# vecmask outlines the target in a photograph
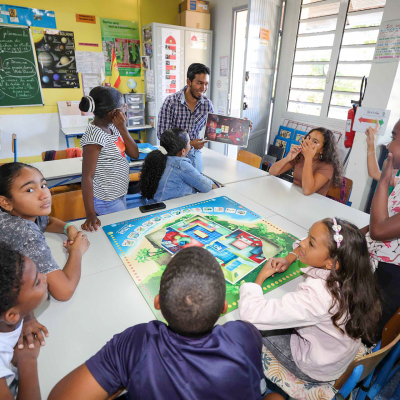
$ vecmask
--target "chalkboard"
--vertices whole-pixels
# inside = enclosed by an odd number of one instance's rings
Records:
[[[27,27],[20,27],[0,25],[0,107],[28,106],[39,105],[44,105],[41,88],[30,29]]]

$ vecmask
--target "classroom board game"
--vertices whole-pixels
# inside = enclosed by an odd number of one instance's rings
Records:
[[[238,309],[239,289],[242,282],[254,282],[259,272],[269,258],[284,256],[291,251],[296,238],[253,212],[227,197],[223,196],[165,211],[165,210],[133,219],[103,227],[104,231],[158,320],[163,320],[161,312],[155,309],[153,304],[155,296],[158,294],[161,277],[170,258],[182,249],[191,246],[203,247],[214,255],[221,267],[226,281],[228,312]],[[263,286],[263,293],[271,291],[300,275],[301,263],[295,262],[283,273],[267,279]]]

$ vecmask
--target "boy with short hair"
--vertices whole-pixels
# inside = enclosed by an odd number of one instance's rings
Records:
[[[261,361],[262,339],[257,329],[251,324],[241,321],[229,322],[222,326],[214,326],[221,313],[225,313],[227,309],[225,280],[221,268],[213,255],[203,248],[190,247],[182,250],[174,256],[168,264],[161,279],[160,292],[155,299],[155,308],[161,310],[169,326],[159,321],[154,321],[129,328],[122,333],[114,336],[98,353],[59,382],[49,395],[49,400],[79,399],[92,400],[106,399],[122,388],[126,388],[131,399],[159,400],[164,399],[261,399],[266,387]]]
[[[40,348],[39,340],[35,339],[35,347],[30,349],[26,344],[22,350],[15,347],[20,336],[24,317],[40,305],[48,296],[46,275],[38,273],[35,265],[32,260],[13,250],[4,243],[0,243],[0,398],[6,400],[13,400],[17,390],[17,383],[15,379],[16,371],[18,371],[18,393],[17,400],[41,400],[37,370],[37,359]]]

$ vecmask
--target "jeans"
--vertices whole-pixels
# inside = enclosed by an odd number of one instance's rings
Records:
[[[126,200],[126,196],[121,196],[121,197],[115,200],[111,201],[105,201],[94,197],[94,205],[95,211],[97,215],[103,215],[120,211],[126,210],[127,208]]]

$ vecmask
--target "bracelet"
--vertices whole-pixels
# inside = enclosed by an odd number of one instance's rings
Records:
[[[66,223],[63,229],[65,235],[68,236],[67,232],[67,228],[70,226],[73,226],[78,230],[74,224],[69,222],[67,223]]]
[[[288,255],[291,254],[295,255],[296,256],[296,260],[299,261],[299,256],[295,253],[293,252],[289,252]]]

